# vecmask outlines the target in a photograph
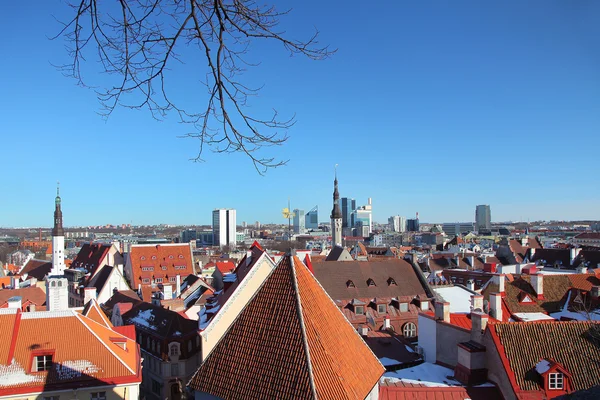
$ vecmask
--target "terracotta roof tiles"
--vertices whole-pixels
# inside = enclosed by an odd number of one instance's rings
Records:
[[[297,257],[286,256],[276,267],[241,313],[189,383],[192,388],[226,399],[253,399],[274,398],[297,399],[364,399],[376,384],[384,369],[302,262]]]

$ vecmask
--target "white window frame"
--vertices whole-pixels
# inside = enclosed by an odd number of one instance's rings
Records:
[[[106,400],[106,392],[104,391],[100,392],[92,392],[90,395],[90,399],[93,400]]]
[[[549,373],[548,376],[548,386],[550,390],[563,390],[564,388],[564,374],[559,372],[554,372],[556,373]]]
[[[379,304],[378,303],[377,308],[378,313],[385,313],[387,312],[387,308],[385,304]]]
[[[46,354],[44,355],[40,355],[35,357],[34,360],[34,371],[37,372],[48,371],[52,368],[53,362],[53,356],[50,354]]]
[[[364,306],[360,305],[362,306],[355,306],[355,314],[358,315],[365,315]],[[360,313],[359,311],[360,309]]]
[[[412,338],[417,336],[417,329],[416,325],[412,322],[408,322],[402,327],[403,336],[407,338]]]

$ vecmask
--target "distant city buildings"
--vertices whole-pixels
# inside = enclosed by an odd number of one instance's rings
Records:
[[[235,247],[237,242],[236,231],[236,209],[214,209],[212,216],[213,238],[213,245],[221,247],[228,246]]]
[[[407,219],[407,231],[412,232],[418,232],[420,228],[419,223],[419,221],[418,216],[417,218],[411,219]]]
[[[315,207],[305,214],[305,228],[308,230],[314,230],[318,229],[319,226],[318,221],[318,206],[315,206]]]
[[[305,218],[305,214],[304,210],[300,209],[294,209],[293,211],[294,215],[293,220],[293,229],[295,234],[304,234],[306,230],[305,223],[306,222]]]
[[[401,216],[392,216],[388,218],[389,229],[393,232],[399,232],[401,233],[406,231],[406,218]]]
[[[475,226],[478,231],[484,230],[489,231],[491,228],[491,211],[489,205],[476,205]]]
[[[356,209],[356,200],[354,199],[344,197],[340,199],[341,203],[342,219],[342,228],[352,228],[354,225],[354,212]]]
[[[455,223],[444,223],[442,226],[442,230],[448,235],[452,236],[456,236],[465,233],[474,232],[474,224],[470,222],[465,222],[463,223],[457,222]]]
[[[197,230],[195,229],[185,229],[180,232],[180,243],[188,243],[192,241],[196,241],[198,238]]]

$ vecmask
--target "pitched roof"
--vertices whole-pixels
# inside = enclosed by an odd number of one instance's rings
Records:
[[[107,282],[111,274],[116,267],[105,265],[94,275],[87,286],[88,287],[95,287],[99,294]]]
[[[85,306],[81,314],[100,324],[110,329],[114,328],[112,324],[104,313],[100,308],[96,300],[92,298]]]
[[[229,330],[193,377],[189,384],[195,390],[209,393],[224,399],[245,398],[249,399],[270,398],[303,399],[363,399],[373,388],[385,370],[354,329],[347,321],[304,264],[296,257],[285,256],[236,319]]]
[[[136,288],[140,284],[145,285],[142,278],[163,278],[165,283],[172,277],[179,275],[183,277],[196,272],[193,260],[191,249],[189,244],[159,244],[157,245],[132,245],[130,253],[130,259],[132,270],[131,285]]]
[[[51,262],[41,260],[31,259],[27,263],[23,268],[20,273],[21,276],[28,274],[28,277],[33,277],[40,281],[44,280],[45,277],[50,273],[52,266]]]
[[[82,247],[78,254],[71,264],[71,268],[82,268],[93,276],[95,275],[97,269],[111,249],[112,245],[108,244],[92,243],[85,243]]]
[[[313,261],[314,274],[331,298],[335,300],[348,300],[354,298],[387,298],[420,295],[426,297],[425,282],[420,280],[415,270],[411,264],[404,260],[389,258],[382,258],[377,260],[365,261],[330,262]],[[372,279],[375,285],[368,285],[368,279]],[[353,286],[349,288],[348,281],[352,281]]]
[[[72,310],[49,312],[14,313],[15,309],[0,311],[0,326],[11,326],[12,329],[0,329],[0,395],[15,394],[56,390],[65,384],[69,387],[96,386],[106,385],[113,381],[128,382],[141,382],[141,360],[139,348],[134,341]],[[31,372],[32,356],[52,353],[52,368],[47,372]],[[124,349],[115,343],[114,338],[127,345]]]
[[[9,298],[16,296],[20,296],[23,305],[28,302],[35,304],[36,306],[40,306],[45,305],[46,301],[46,295],[42,289],[33,285],[32,287],[29,287],[17,289],[6,289],[0,290],[0,308],[6,305]]]
[[[139,302],[121,316],[125,325],[135,325],[138,329],[160,338],[168,338],[185,336],[197,332],[197,322],[189,319],[176,312],[151,303],[143,302]]]
[[[489,330],[495,346],[499,353],[504,367],[516,390],[541,390],[539,375],[534,369],[541,359],[551,359],[565,367],[572,376],[572,381],[574,390],[586,389],[597,384],[600,373],[600,363],[594,360],[600,360],[600,347],[598,335],[600,325],[598,323],[574,321],[554,321],[550,322],[519,322],[488,324]],[[590,335],[594,328],[596,337]],[[525,345],[528,351],[523,351]]]

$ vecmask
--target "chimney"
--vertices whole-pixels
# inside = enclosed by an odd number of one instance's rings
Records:
[[[438,320],[442,320],[443,322],[450,323],[450,303],[448,302],[436,302],[435,305],[435,319]]]
[[[472,295],[471,297],[471,301],[472,311],[483,311],[483,296],[481,295]]]
[[[531,285],[535,291],[538,299],[544,299],[543,286],[543,275],[539,273],[534,274],[530,275],[531,279]]]
[[[494,285],[495,283],[498,287],[498,292],[502,294],[505,292],[505,275],[503,274],[494,274],[492,278]]]
[[[583,274],[587,274],[588,270],[586,266],[582,262],[577,268],[577,273]]]
[[[475,258],[472,254],[470,257],[469,255],[469,263],[471,267],[471,269],[475,270]]]
[[[491,293],[489,302],[490,308],[490,316],[500,321],[502,321],[503,317],[502,306],[502,297],[500,293]]]
[[[178,274],[176,277],[176,292],[175,297],[179,297],[181,294],[181,276]]]
[[[163,296],[164,300],[169,300],[173,299],[173,289],[172,285],[168,284],[164,284],[166,285],[163,285]]]
[[[13,296],[7,300],[8,306],[8,308],[15,309],[21,309],[22,307],[22,297],[20,296]]]
[[[474,311],[471,314],[471,321],[472,325],[471,334],[471,340],[481,344],[482,342],[483,332],[484,332],[488,322],[488,315],[482,312]]]
[[[96,300],[97,298],[97,291],[95,287],[87,287],[85,288],[84,289],[84,305],[87,305],[92,299]]]
[[[579,253],[581,250],[581,248],[571,248],[570,251],[570,264],[573,265],[574,261],[577,257]]]
[[[474,291],[475,289],[475,283],[473,279],[469,279],[467,282],[466,286],[469,290]]]

